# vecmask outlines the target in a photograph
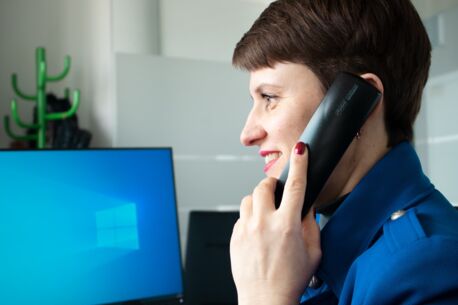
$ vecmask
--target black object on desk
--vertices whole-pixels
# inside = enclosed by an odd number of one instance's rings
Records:
[[[214,211],[191,211],[189,218],[188,235],[187,242],[184,281],[184,285],[185,289],[184,294],[186,305],[222,305],[237,304],[237,297],[235,285],[233,281],[230,264],[229,245],[233,227],[239,216],[239,211],[222,212]]]

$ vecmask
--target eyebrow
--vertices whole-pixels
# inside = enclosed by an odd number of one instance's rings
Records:
[[[282,87],[278,85],[267,83],[261,83],[259,86],[258,85],[254,91],[255,93],[259,93],[263,91],[266,87],[268,87],[276,89],[281,89]]]

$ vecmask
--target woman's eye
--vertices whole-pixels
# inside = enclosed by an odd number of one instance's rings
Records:
[[[266,102],[266,107],[267,109],[271,109],[273,107],[273,103],[276,101],[277,97],[277,96],[269,94],[261,94],[262,99]]]
[[[261,94],[262,98],[266,101],[268,102],[272,102],[272,100],[276,97],[273,95],[265,94]]]

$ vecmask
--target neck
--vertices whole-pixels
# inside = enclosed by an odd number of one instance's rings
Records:
[[[360,181],[368,172],[390,149],[387,145],[387,137],[364,137],[364,136],[359,139],[355,139],[336,168],[317,199],[315,206],[319,209],[325,207],[330,202],[351,192]]]
[[[390,149],[387,145],[388,141],[387,137],[384,133],[384,135],[379,135],[379,137],[367,137],[356,140],[361,142],[357,145],[355,154],[356,158],[356,161],[349,177],[343,185],[340,194],[343,195],[351,192],[354,188],[376,163],[386,155]]]

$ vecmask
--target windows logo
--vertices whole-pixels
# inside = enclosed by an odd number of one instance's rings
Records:
[[[97,240],[97,246],[104,248],[117,248],[129,250],[138,250],[139,246],[137,222],[137,213],[135,204],[127,204],[96,212]]]

